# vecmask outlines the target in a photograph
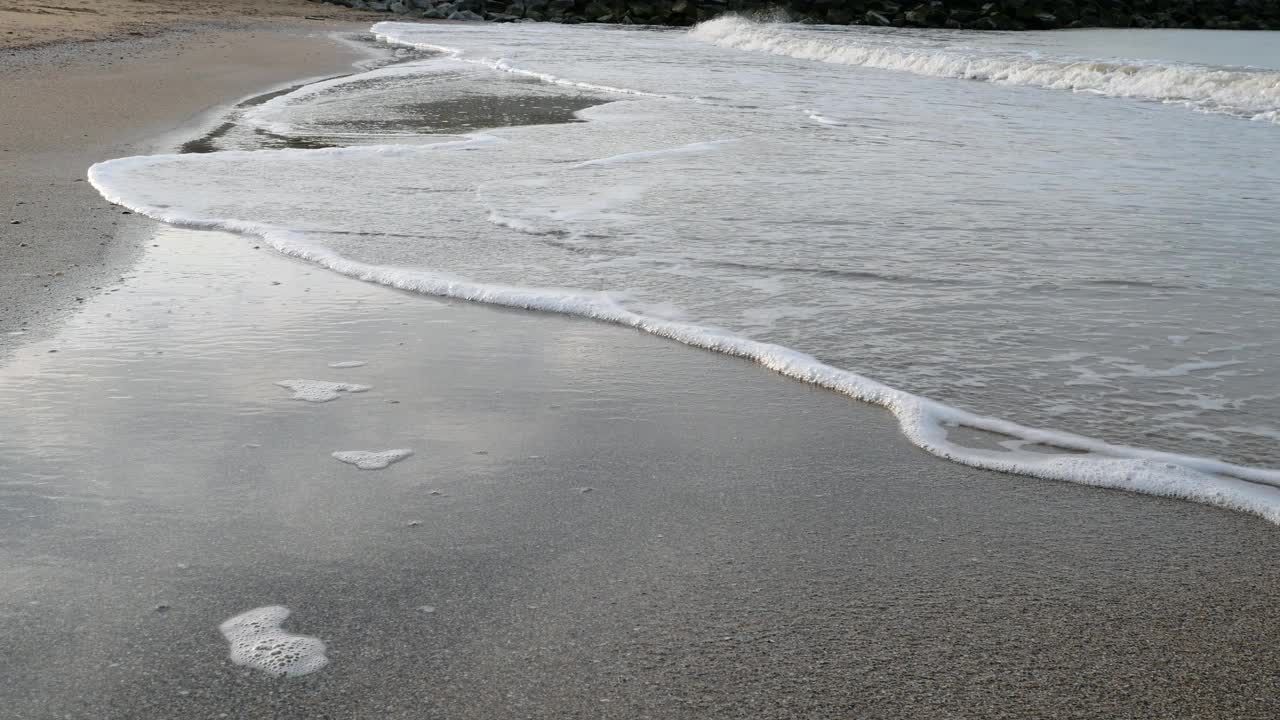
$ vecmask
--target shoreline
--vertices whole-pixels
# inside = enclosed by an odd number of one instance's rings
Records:
[[[88,165],[105,159],[152,152],[242,98],[307,77],[331,76],[350,70],[359,53],[327,37],[327,33],[368,29],[359,24],[277,22],[244,29],[209,28],[136,40],[65,44],[18,52],[23,61],[13,64],[0,91],[0,158],[9,170],[0,177],[0,196],[8,199],[0,219],[0,249],[8,258],[0,279],[0,357],[28,336],[34,337],[111,284],[136,260],[149,223],[106,202],[84,179]]]
[[[1275,529],[1258,519],[1190,503],[974,470],[926,456],[902,437],[887,413],[732,357],[691,351],[659,338],[602,323],[406,295],[258,249],[241,236],[173,229],[130,215],[130,229],[145,235],[127,282],[93,294],[0,359],[0,470],[8,483],[0,519],[0,676],[15,679],[5,711],[20,717],[300,717],[321,714],[396,717],[858,717],[1271,716],[1280,625]],[[332,665],[302,680],[275,681],[231,665],[217,624],[245,609],[276,603],[292,608],[288,629],[324,639]],[[295,376],[369,383],[373,391],[317,406],[290,400],[273,382]],[[327,456],[351,448],[413,447],[417,454],[383,471],[362,473]],[[71,243],[86,227],[75,211],[48,235]],[[66,149],[66,163],[92,163],[96,150]],[[146,112],[196,118],[181,102]],[[336,371],[328,363],[359,359],[368,365]],[[14,166],[0,183],[30,180]]]
[[[746,359],[780,374],[890,411],[911,443],[938,458],[984,470],[1186,500],[1254,515],[1273,523],[1278,521],[1280,471],[1266,466],[1231,462],[1215,457],[1113,442],[1064,430],[1025,425],[940,402],[821,361],[802,351],[717,329],[633,312],[610,300],[586,292],[488,283],[426,269],[409,269],[365,263],[274,231],[271,226],[238,219],[229,223],[219,216],[177,214],[166,205],[152,206],[134,201],[116,182],[117,174],[126,176],[139,160],[98,164],[90,171],[90,181],[111,201],[136,212],[183,227],[216,230],[230,227],[267,243],[284,255],[300,258],[342,274],[425,295],[480,302],[495,306],[578,316],[635,329],[700,349]],[[1009,437],[1046,452],[1005,452],[992,440]],[[421,47],[380,23],[372,29],[392,42],[412,47]],[[956,442],[946,426],[960,426],[978,442]],[[189,158],[198,165],[214,158]]]

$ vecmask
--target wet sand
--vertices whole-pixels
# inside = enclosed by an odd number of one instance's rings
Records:
[[[598,323],[441,302],[371,286],[270,254],[235,236],[163,229],[124,285],[93,300],[52,339],[22,347],[0,373],[0,575],[2,717],[544,717],[1269,717],[1275,709],[1279,533],[1263,521],[1185,503],[976,471],[940,462],[905,443],[886,414],[749,365]],[[232,665],[217,624],[239,612],[270,603],[293,609],[287,628],[328,642],[330,666],[306,678],[278,680]],[[367,384],[373,389],[320,405],[297,401],[275,383],[292,377]],[[415,455],[380,471],[362,471],[329,457],[333,450],[411,448]]]
[[[1277,712],[1280,531],[1261,520],[1182,502],[977,471],[940,461],[908,445],[886,413],[741,362],[595,322],[433,300],[372,286],[271,254],[243,237],[167,229],[137,220],[140,252],[120,281],[88,297],[40,339],[25,334],[0,366],[0,718],[566,718],[1067,718],[1270,718]],[[240,612],[273,603],[291,608],[285,629],[323,639],[329,666],[303,678],[275,679],[232,664],[217,625]],[[293,400],[275,383],[292,377],[368,384],[373,389],[320,405]],[[365,472],[331,458],[332,451],[412,448],[416,454],[383,470]],[[65,217],[66,242],[87,220]]]

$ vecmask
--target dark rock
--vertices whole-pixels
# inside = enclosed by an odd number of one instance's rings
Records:
[[[844,8],[831,8],[826,11],[825,19],[827,23],[837,25],[847,25],[852,23],[854,19],[853,13]]]
[[[500,0],[453,0],[326,0],[331,3],[369,10],[420,14],[425,18],[487,19],[498,22],[550,20],[569,23],[588,22],[635,24],[687,25],[713,18],[727,11],[762,11],[785,14],[794,22],[844,25],[856,22],[876,26],[948,27],[993,30],[1049,29],[1065,27],[1127,27],[1263,29],[1280,25],[1280,0],[909,0],[905,3],[889,0],[788,0],[781,4],[768,0]]]
[[[450,14],[446,19],[453,21],[482,21],[485,19],[476,13],[469,10],[463,10],[461,11],[456,11]]]

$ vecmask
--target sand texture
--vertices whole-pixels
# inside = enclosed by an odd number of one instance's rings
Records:
[[[306,0],[87,0],[55,0],[51,3],[32,0],[0,0],[0,48],[17,48],[69,41],[93,40],[113,37],[154,35],[184,24],[212,21],[222,21],[245,25],[264,20],[316,18],[352,20],[376,15]]]

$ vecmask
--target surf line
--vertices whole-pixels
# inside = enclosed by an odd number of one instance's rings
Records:
[[[211,155],[161,155],[124,158],[97,163],[89,169],[88,180],[108,201],[169,224],[196,229],[221,230],[260,238],[278,251],[358,279],[413,292],[513,308],[573,315],[622,325],[695,347],[749,360],[781,374],[886,408],[897,418],[900,429],[910,442],[938,457],[986,470],[1183,499],[1256,515],[1280,525],[1280,471],[1237,465],[1218,460],[1125,446],[1063,432],[1032,428],[956,408],[894,388],[849,370],[833,367],[795,349],[720,332],[694,324],[641,315],[625,308],[609,294],[486,284],[440,272],[374,265],[354,260],[308,241],[303,233],[252,221],[199,216],[130,200],[122,175],[141,166],[167,162],[200,162]],[[947,426],[962,426],[1009,436],[1023,441],[1087,453],[1083,455],[1051,455],[981,450],[965,447],[948,440]],[[403,146],[304,150],[256,151],[325,153],[448,151],[469,145],[465,141],[410,149]],[[479,137],[472,142],[484,143],[489,138]]]

